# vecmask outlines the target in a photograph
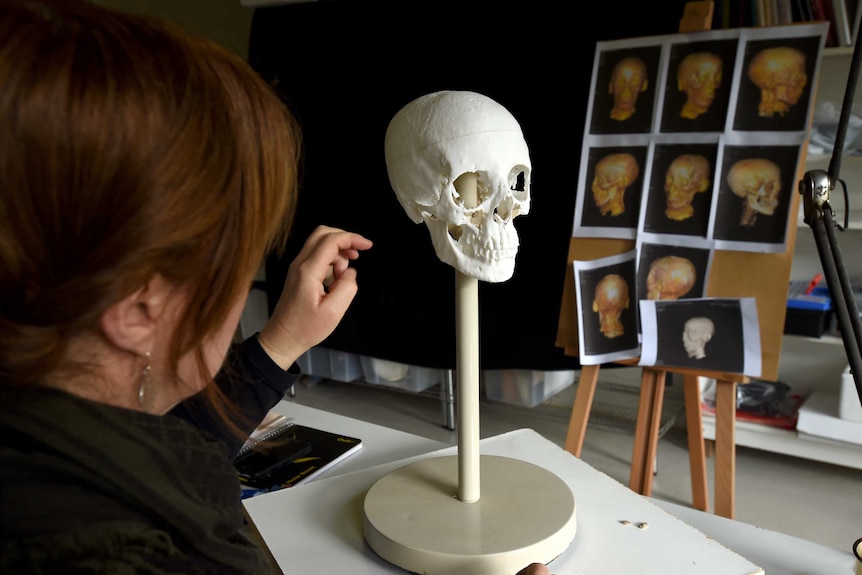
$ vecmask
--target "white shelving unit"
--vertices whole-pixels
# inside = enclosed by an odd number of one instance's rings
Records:
[[[784,335],[778,378],[791,386],[791,392],[805,398],[817,390],[836,393],[841,383],[841,375],[848,362],[841,337],[829,336],[814,338]],[[735,438],[738,445],[854,468],[862,469],[862,445],[829,439],[805,433],[737,420]],[[847,231],[838,234],[845,265],[851,280],[862,280],[862,258],[857,250],[862,246],[862,156],[843,156],[839,176],[846,182],[849,199],[849,224]],[[850,48],[826,49],[822,62],[817,94],[818,102],[830,101],[840,107],[843,101],[852,53]],[[797,223],[797,236],[791,271],[791,280],[808,280],[823,270],[811,229],[803,220],[801,200]],[[830,203],[835,213],[835,221],[843,226],[845,206],[843,192],[840,188],[832,192]],[[812,155],[807,158],[806,171],[817,169],[828,171],[831,155]],[[707,439],[715,439],[715,419],[704,412],[704,434]],[[862,116],[862,91],[858,87],[854,102],[854,113]],[[834,414],[838,418],[838,405]]]
[[[789,430],[771,427],[760,424],[736,420],[735,441],[737,445],[848,467],[862,469],[862,446]],[[715,421],[713,416],[703,413],[704,438],[715,440]]]

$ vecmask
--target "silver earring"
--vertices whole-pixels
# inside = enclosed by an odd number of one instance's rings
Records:
[[[145,353],[146,360],[146,364],[142,371],[141,383],[140,383],[138,395],[140,405],[142,409],[146,410],[145,398],[146,392],[146,388],[151,382],[151,355],[149,351]]]

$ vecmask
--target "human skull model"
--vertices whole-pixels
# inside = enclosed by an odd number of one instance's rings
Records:
[[[633,184],[639,173],[639,168],[635,157],[628,153],[614,153],[603,157],[596,165],[592,186],[593,200],[600,211],[601,215],[617,216],[625,212],[624,195],[627,188]]]
[[[648,82],[646,65],[640,58],[628,57],[619,61],[613,68],[609,85],[609,93],[613,95],[614,104],[610,114],[611,119],[622,121],[627,119],[636,112],[636,105],[639,94],[647,90]]]
[[[678,89],[686,94],[687,100],[680,113],[681,118],[694,119],[707,111],[715,98],[716,92],[722,81],[723,62],[719,57],[709,52],[697,52],[688,55],[680,63],[677,70]]]
[[[743,211],[740,217],[740,225],[744,227],[750,227],[754,225],[758,214],[770,216],[774,214],[775,210],[778,205],[781,191],[781,177],[780,168],[772,161],[762,158],[742,159],[733,164],[727,175],[727,182],[734,194],[744,201]]]
[[[676,300],[688,293],[694,285],[696,280],[696,272],[694,264],[686,258],[672,255],[658,258],[651,263],[647,278],[647,300]]]
[[[624,334],[624,327],[620,320],[622,312],[629,307],[630,300],[628,284],[624,278],[617,274],[607,274],[596,285],[592,310],[599,314],[600,330],[605,337],[611,339]]]
[[[761,91],[761,97],[758,110],[759,115],[763,117],[771,117],[776,114],[783,116],[789,111],[790,107],[796,104],[801,96],[808,82],[807,74],[805,70],[806,58],[804,53],[794,48],[785,46],[765,49],[759,52],[751,61],[748,68],[748,75],[751,80]]]
[[[487,282],[504,282],[513,275],[519,240],[513,221],[516,216],[529,213],[531,165],[528,149],[518,122],[504,107],[484,95],[467,91],[440,91],[417,98],[398,111],[389,124],[385,138],[385,158],[390,182],[402,207],[415,223],[425,222],[438,258],[464,274]],[[455,181],[473,175],[476,179],[476,197],[461,195]]]
[[[700,155],[684,154],[673,160],[666,171],[665,182],[666,204],[666,215],[670,220],[682,221],[691,217],[695,211],[692,205],[695,194],[705,192],[710,187],[710,165],[707,159]]]
[[[684,329],[682,338],[684,347],[689,357],[699,359],[706,357],[705,348],[706,344],[710,341],[715,332],[715,327],[713,322],[707,317],[694,317],[686,321],[684,325]]]

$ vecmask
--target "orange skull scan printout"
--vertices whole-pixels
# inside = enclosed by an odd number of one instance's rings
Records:
[[[708,40],[695,42],[681,41],[672,43],[669,49],[668,65],[664,89],[664,98],[661,117],[661,132],[723,132],[726,124],[732,86],[734,78],[733,74],[739,42],[737,37],[714,36]]]
[[[660,70],[661,46],[646,41],[643,46],[632,45],[623,49],[597,52],[594,70],[594,80],[590,96],[592,113],[588,120],[590,134],[626,134],[649,133],[652,129],[654,121],[658,76]]]
[[[805,53],[794,47],[785,45],[761,49],[756,53],[749,63],[747,71],[748,77],[761,91],[758,114],[763,117],[784,116],[792,107],[798,103],[809,83]]]
[[[593,199],[596,206],[602,216],[618,216],[626,212],[625,197],[626,190],[637,180],[640,173],[640,166],[634,155],[630,153],[624,152],[622,153],[611,153],[604,156],[596,163],[592,186]],[[638,202],[630,201],[630,208],[634,210]],[[639,200],[639,196],[631,199]]]
[[[708,243],[702,242],[700,248],[693,245],[676,245],[665,243],[640,242],[637,247],[637,289],[638,299],[665,300],[687,299],[704,297],[707,292],[709,275],[711,268],[713,252]]]
[[[765,251],[781,251],[785,244],[788,225],[795,224],[791,217],[792,196],[796,188],[794,184],[795,170],[801,150],[799,145],[726,145],[723,150],[722,171],[717,178],[718,194],[713,235],[717,244],[730,249],[750,243],[756,243]]]
[[[623,254],[587,261],[574,261],[576,295],[579,311],[579,353],[581,363],[587,365],[633,358],[639,355],[635,250]]]
[[[583,175],[589,185],[576,207],[577,219],[585,234],[606,237],[634,238],[639,221],[644,187],[644,176],[648,150],[646,145],[640,146],[633,146],[594,147],[583,150],[586,158],[581,167]]]
[[[651,165],[652,169],[644,208],[642,230],[649,233],[676,236],[688,236],[706,239],[709,227],[714,186],[715,167],[719,148],[718,142],[698,142],[688,135],[689,141],[674,143],[655,143]]]
[[[733,127],[736,131],[766,131],[799,132],[807,129],[810,108],[813,104],[816,73],[822,46],[821,37],[814,35],[790,38],[772,37],[765,35],[761,38],[753,38],[745,44],[739,76],[739,88]]]

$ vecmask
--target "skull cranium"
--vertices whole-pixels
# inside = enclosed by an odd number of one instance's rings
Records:
[[[646,65],[640,58],[628,57],[619,61],[613,68],[609,85],[609,93],[613,95],[614,105],[610,113],[610,119],[622,121],[627,119],[635,113],[637,100],[640,93],[645,92],[649,85]]]
[[[763,49],[751,60],[748,70],[749,79],[761,90],[761,98],[758,109],[759,115],[763,117],[772,117],[776,114],[783,116],[798,102],[808,82],[807,74],[805,69],[806,57],[804,53],[794,48],[786,46]]]
[[[699,359],[706,357],[705,345],[711,340],[715,332],[715,325],[708,317],[693,317],[686,321],[684,325],[684,329],[682,338],[684,347],[689,357]]]
[[[679,64],[677,73],[679,90],[685,92],[687,99],[680,113],[681,118],[695,119],[709,109],[716,96],[716,92],[722,81],[723,62],[717,55],[707,52],[697,52],[688,55]]]
[[[595,203],[602,215],[616,216],[625,212],[624,193],[634,183],[639,173],[639,168],[635,157],[628,153],[613,153],[604,157],[596,164],[595,173],[591,189]]]
[[[710,166],[708,161],[705,157],[694,154],[683,154],[675,159],[668,167],[665,178],[666,206],[665,214],[670,219],[678,221],[686,220],[694,214],[693,202],[695,194],[705,192],[710,187]]]
[[[686,258],[672,255],[659,258],[653,261],[650,266],[647,278],[647,300],[674,300],[678,299],[690,291],[696,282],[696,272],[694,264]]]
[[[628,282],[621,276],[617,274],[607,274],[596,285],[592,310],[599,314],[600,330],[605,337],[610,339],[624,335],[624,327],[621,321],[622,312],[629,307],[630,301]]]
[[[531,164],[528,149],[518,122],[502,105],[483,95],[466,91],[440,91],[417,98],[401,109],[390,122],[385,136],[385,157],[390,182],[404,211],[415,223],[426,222],[438,258],[463,273],[483,281],[502,282],[512,277],[519,244],[518,234],[512,222],[515,217],[529,212]],[[475,196],[461,193],[457,182],[462,177],[475,176]]]

